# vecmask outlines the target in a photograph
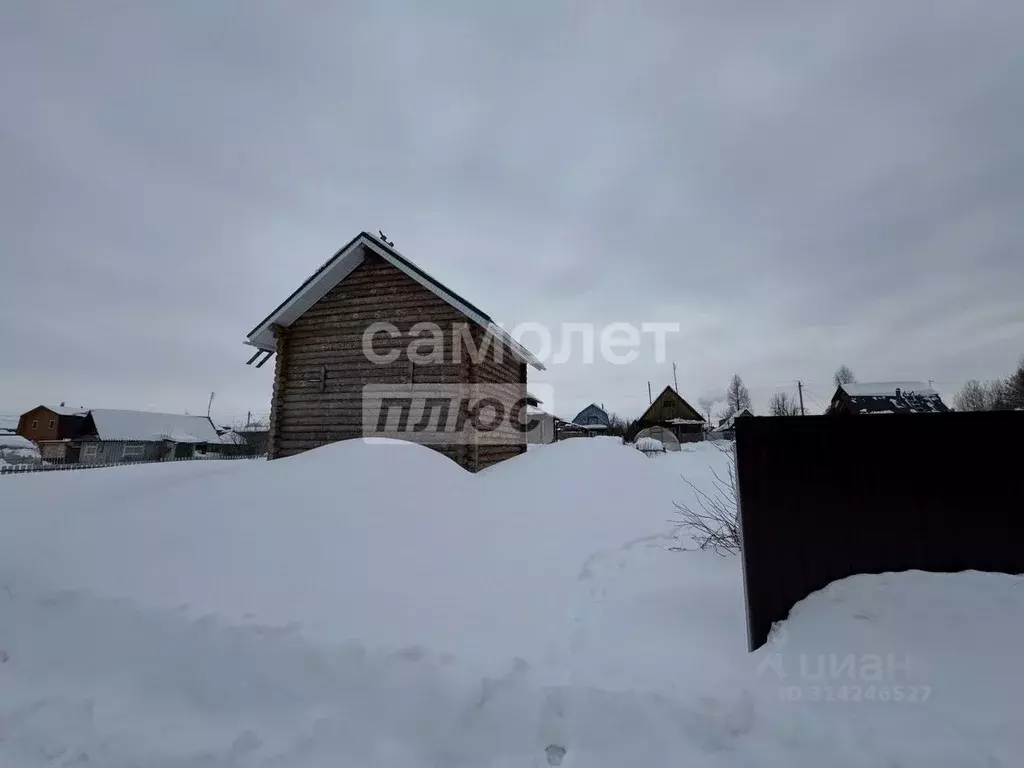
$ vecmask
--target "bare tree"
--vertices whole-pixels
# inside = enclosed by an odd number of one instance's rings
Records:
[[[967,381],[962,389],[954,396],[953,403],[954,409],[958,411],[979,411],[1006,410],[1011,408],[1008,382],[996,379],[985,383],[974,380]]]
[[[856,378],[854,372],[847,365],[843,364],[836,371],[833,376],[833,380],[836,387],[837,388],[843,384],[852,383],[856,383]]]
[[[712,550],[719,554],[737,554],[740,550],[740,540],[738,510],[738,485],[737,481],[734,443],[719,449],[729,455],[727,475],[723,478],[717,471],[712,470],[714,476],[713,489],[710,493],[685,480],[695,494],[696,506],[675,502],[678,520],[678,531],[688,534],[701,550]]]
[[[752,408],[750,395],[739,374],[734,374],[726,391],[725,398],[730,415],[737,413],[743,410]]]
[[[1007,405],[1008,409],[1024,409],[1024,357],[1022,357],[1018,363],[1017,369],[1003,382],[1002,393]]]
[[[989,397],[988,388],[975,378],[967,381],[959,392],[954,396],[953,403],[954,409],[958,411],[984,411],[989,410]]]
[[[620,436],[624,437],[630,425],[630,421],[619,416],[618,414],[613,413],[609,415],[609,427],[605,434],[612,436]]]
[[[769,403],[769,411],[772,416],[788,416],[799,415],[800,411],[799,404],[795,396],[782,392],[778,392],[773,395]]]

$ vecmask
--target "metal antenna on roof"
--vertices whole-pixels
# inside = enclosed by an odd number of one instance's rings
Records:
[[[389,240],[385,234],[382,230],[378,230],[381,240],[390,247],[394,247],[394,242]]]

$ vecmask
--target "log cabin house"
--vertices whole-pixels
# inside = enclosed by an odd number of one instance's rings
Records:
[[[336,441],[369,436],[390,436],[422,443],[441,452],[473,472],[526,451],[527,367],[543,370],[543,364],[474,305],[445,286],[396,251],[388,240],[361,232],[316,271],[249,333],[246,343],[258,351],[248,360],[259,367],[276,354],[268,443],[268,459],[286,457]],[[502,417],[484,429],[465,429],[459,401],[469,391],[478,405],[487,400],[496,406],[489,414]],[[399,428],[393,431],[384,395],[409,398],[410,410],[399,414]],[[450,399],[450,407],[434,405],[438,422],[426,424],[435,414],[422,405],[431,394],[435,400]]]
[[[638,426],[643,430],[660,427],[669,432],[680,442],[689,442],[702,440],[705,421],[702,415],[691,406],[670,386],[666,386],[664,390],[657,396],[639,419]]]

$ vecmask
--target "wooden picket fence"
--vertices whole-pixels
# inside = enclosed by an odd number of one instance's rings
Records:
[[[174,463],[196,461],[212,461],[265,459],[265,455],[219,455],[214,457],[201,455],[183,458],[172,458],[152,460],[136,460],[99,463],[87,463],[43,462],[34,464],[0,465],[0,476],[57,471],[72,471],[113,467],[142,465],[158,463]]]

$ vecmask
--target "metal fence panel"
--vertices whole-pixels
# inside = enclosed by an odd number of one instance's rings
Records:
[[[765,644],[773,622],[785,619],[795,603],[831,582],[854,574],[912,570],[951,572],[970,570],[1024,573],[1024,497],[1022,491],[1024,412],[988,412],[984,413],[893,414],[861,416],[769,417],[737,420],[737,463],[743,564],[750,650]]]

